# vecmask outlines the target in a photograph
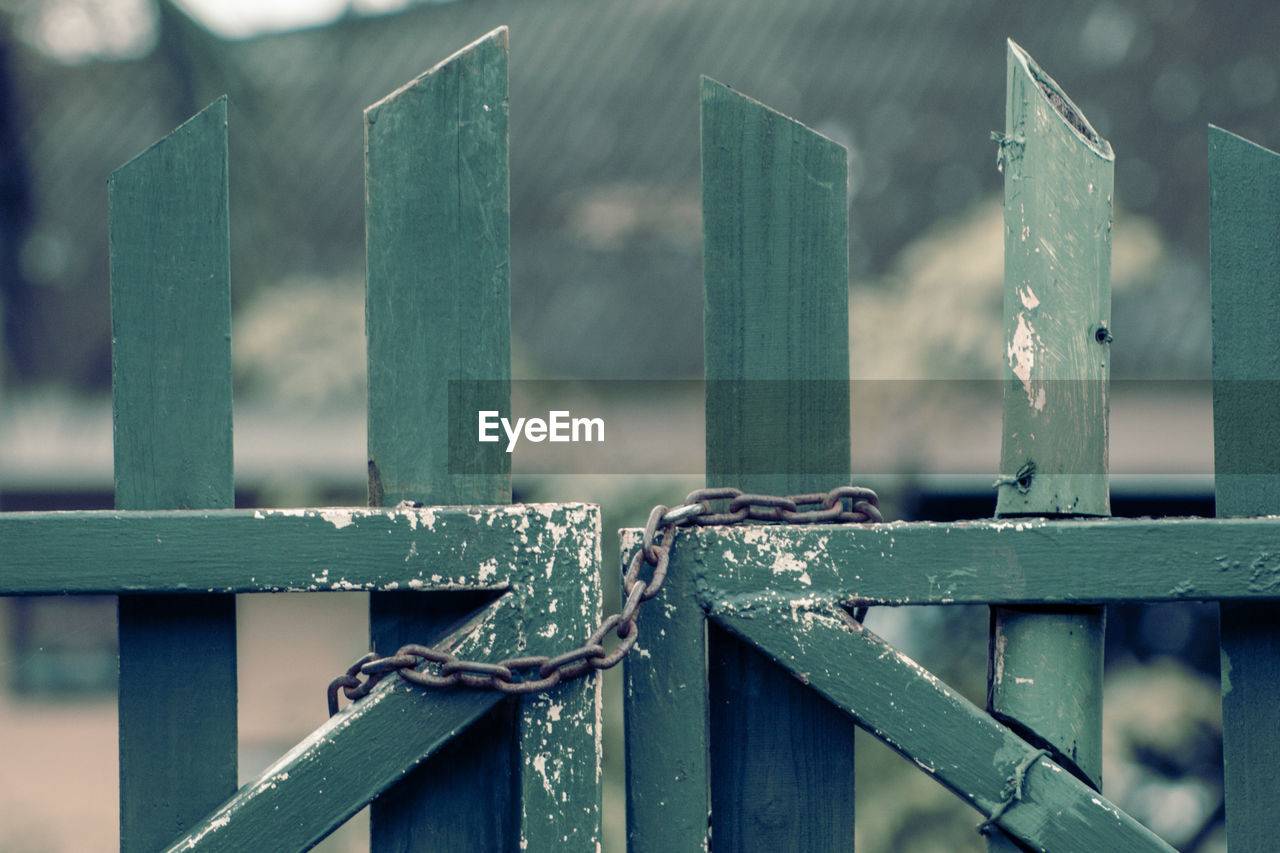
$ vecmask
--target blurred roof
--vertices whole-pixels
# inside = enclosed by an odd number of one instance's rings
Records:
[[[499,23],[511,25],[511,98],[513,331],[532,372],[588,377],[698,375],[701,358],[696,80],[705,72],[850,146],[852,272],[862,281],[880,281],[901,248],[938,218],[955,215],[1000,190],[988,132],[1003,125],[1004,37],[1014,36],[1057,78],[1117,150],[1117,198],[1121,208],[1149,213],[1173,251],[1155,292],[1128,320],[1152,327],[1134,367],[1171,375],[1207,372],[1205,123],[1210,120],[1266,143],[1280,138],[1280,111],[1275,108],[1280,63],[1273,50],[1280,8],[1172,0],[1133,5],[1079,0],[1048,5],[978,0],[556,0],[471,0],[377,16],[348,16],[329,26],[235,41],[217,38],[168,3],[162,4],[156,48],[144,58],[67,66],[24,48],[16,61],[38,215],[23,258],[38,291],[39,374],[102,388],[107,371],[105,180],[110,171],[223,92],[231,95],[233,282],[237,299],[287,277],[340,275],[358,283],[363,265],[362,108]],[[1126,372],[1123,348],[1116,346],[1116,370]]]

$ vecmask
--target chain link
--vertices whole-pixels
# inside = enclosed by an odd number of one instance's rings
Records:
[[[353,702],[369,694],[386,673],[394,672],[407,681],[425,687],[469,686],[511,694],[535,693],[594,671],[613,667],[625,657],[639,637],[637,623],[643,604],[657,595],[664,583],[677,530],[684,526],[728,526],[750,520],[794,524],[819,523],[863,523],[883,521],[875,492],[865,488],[842,485],[827,492],[782,497],[745,493],[733,488],[700,489],[688,494],[683,505],[673,508],[662,505],[654,506],[645,525],[641,545],[632,556],[623,579],[624,603],[620,611],[605,618],[583,645],[559,655],[512,657],[493,663],[461,660],[452,653],[417,644],[404,645],[392,656],[379,658],[374,652],[367,653],[329,684],[327,695],[330,717],[338,713],[340,692]],[[619,641],[611,652],[602,643],[612,632]],[[713,511],[711,501],[729,501],[727,511]],[[859,607],[854,615],[860,622],[867,608]],[[648,580],[640,575],[648,566]]]

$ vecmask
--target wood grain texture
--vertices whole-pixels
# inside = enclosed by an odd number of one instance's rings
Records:
[[[510,456],[497,444],[451,442],[473,425],[480,408],[509,412],[510,353],[507,29],[498,28],[366,110],[367,324],[370,392],[368,437],[371,505],[392,505],[401,500],[453,503],[510,501]],[[428,763],[373,806],[373,851],[412,849],[428,840],[442,849],[557,849],[566,839],[589,850],[598,841],[600,813],[598,678],[564,689],[554,704],[543,697],[521,701],[516,720],[483,722],[462,735],[471,764],[486,769],[460,777],[437,762]],[[434,635],[451,617],[420,607],[410,596],[379,594],[370,597],[371,633],[375,648],[387,650]],[[578,578],[548,577],[544,583],[567,583],[581,600],[542,627],[576,644],[589,634],[600,614],[598,565]],[[559,741],[564,755],[546,756],[546,741]],[[477,812],[474,802],[506,804]]]
[[[365,111],[366,157],[367,319],[369,392],[368,437],[372,496],[384,507],[406,500],[440,503],[498,503],[510,501],[509,456],[498,444],[470,476],[456,473],[465,460],[451,459],[448,437],[452,417],[474,426],[477,414],[450,411],[450,388],[470,380],[499,394],[492,407],[506,410],[510,370],[507,79],[507,33],[504,27],[480,39]]]
[[[1108,396],[1110,333],[1110,247],[1114,154],[1062,89],[1015,43],[1008,41],[1006,127],[1000,150],[1005,192],[1004,393],[1001,470],[996,516],[1109,516],[1108,459]],[[1050,750],[1056,761],[1099,790],[1102,783],[1102,685],[1105,612],[1101,606],[1054,609],[991,608],[987,712],[1036,745]],[[1019,847],[998,831],[988,836],[989,851],[1013,851]]]
[[[747,492],[790,494],[824,491],[850,481],[848,316],[847,153],[842,146],[706,77],[701,90],[704,311],[706,394],[706,468],[708,486],[733,485]],[[709,630],[711,824],[716,850],[850,850],[854,831],[853,728],[788,673],[721,630]]]
[[[874,605],[970,604],[1087,604],[1108,601],[1269,600],[1280,597],[1280,570],[1273,559],[1280,517],[1225,519],[1001,520],[947,523],[897,522],[866,527],[773,527],[765,540],[748,527],[683,529],[672,563],[695,582],[688,595],[707,585],[726,597],[767,589],[814,592]],[[116,592],[302,592],[388,589],[497,591],[510,585],[515,572],[544,561],[555,530],[587,504],[519,504],[510,506],[371,510],[362,508],[276,511],[6,513],[0,516],[0,594],[110,594]],[[1112,560],[1129,568],[1124,573],[1111,570]]]
[[[233,504],[230,306],[226,100],[222,98],[111,175],[109,182],[115,501],[120,509],[223,508]],[[119,602],[119,650],[120,850],[151,851],[171,840],[235,790],[237,779],[237,701],[235,602],[232,596],[164,597],[123,595]],[[200,678],[190,678],[191,661],[199,661]]]
[[[505,453],[486,459],[487,465],[464,476],[451,471],[449,440],[451,419],[463,417],[450,409],[450,383],[466,379],[505,383],[511,374],[509,348],[507,35],[505,29],[492,32],[365,110],[367,286],[366,303],[369,390],[368,443],[371,505],[393,505],[404,499],[432,503],[510,502],[509,463]],[[500,849],[511,834],[512,720],[486,720],[462,734],[459,748],[481,772],[451,772],[459,763],[429,762],[371,807],[372,853],[415,849],[431,839],[443,849]],[[422,603],[405,593],[383,593],[370,596],[371,644],[382,652],[437,636],[457,615]],[[477,801],[505,805],[476,812],[469,806]],[[506,409],[506,398],[486,407]],[[499,396],[510,394],[500,383]]]
[[[1170,852],[1174,849],[1044,756],[1033,759],[1036,750],[905,656],[856,623],[836,605],[810,596],[799,598],[767,592],[751,599],[712,602],[709,617],[758,647],[894,749],[987,816],[1012,794],[1019,766],[1028,766],[1021,783],[1021,798],[1014,800],[999,818],[999,826],[1037,850],[1109,850]]]
[[[1275,343],[1280,334],[1280,206],[1280,155],[1212,126],[1209,131],[1211,286],[1213,345],[1215,486],[1217,515],[1227,517],[1280,512],[1280,458],[1274,429],[1280,417],[1280,352]],[[1228,844],[1233,851],[1260,851],[1275,848],[1275,804],[1280,801],[1280,778],[1269,770],[1280,761],[1280,633],[1277,628],[1280,605],[1270,604],[1233,604],[1220,607],[1225,793]],[[1274,574],[1280,562],[1273,554],[1261,564]]]

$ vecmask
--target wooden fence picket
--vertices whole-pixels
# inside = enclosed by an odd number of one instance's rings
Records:
[[[1280,269],[1280,155],[1213,126],[1209,130],[1211,304],[1213,348],[1215,501],[1218,517],[1280,514],[1280,451],[1275,437],[1280,418]],[[1275,804],[1280,801],[1280,777],[1270,771],[1280,760],[1280,639],[1275,602],[1220,604],[1222,714],[1227,837],[1230,849],[1247,851],[1273,849],[1276,835]],[[1254,585],[1280,591],[1280,558],[1260,554],[1249,567]]]
[[[403,500],[435,504],[510,503],[509,465],[500,457],[488,477],[451,477],[449,467],[449,382],[456,379],[507,380],[510,369],[509,345],[507,93],[507,36],[504,28],[478,40],[365,111],[366,222],[369,503],[390,507]],[[506,804],[511,765],[511,716],[505,704],[371,805],[372,853],[420,848],[429,838],[443,849],[474,850],[502,848],[512,816],[507,807],[473,810],[474,802]],[[406,643],[432,640],[464,611],[485,603],[470,597],[449,607],[406,590],[370,595],[371,647],[388,655]]]
[[[233,506],[228,180],[226,101],[223,97],[114,173],[109,181],[113,391],[116,507],[123,510],[227,508]],[[121,595],[119,599],[119,750],[121,850],[151,853],[191,826],[234,792],[237,786],[237,691],[235,598],[229,595]]]
[[[702,79],[702,153],[707,487],[732,485],[748,493],[795,494],[822,492],[849,484],[851,460],[849,391],[847,151],[843,146],[713,80]],[[854,833],[854,730],[838,711],[760,653],[718,629],[709,630],[711,832],[718,850],[848,850]]]

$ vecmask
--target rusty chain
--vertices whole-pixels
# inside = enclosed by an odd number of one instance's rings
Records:
[[[386,674],[394,671],[405,680],[424,687],[466,686],[494,690],[508,694],[535,693],[594,671],[611,668],[624,658],[638,639],[637,621],[643,604],[657,595],[664,582],[677,529],[686,525],[723,526],[749,521],[793,523],[861,523],[882,521],[876,493],[866,488],[842,485],[827,492],[787,496],[747,494],[733,488],[708,488],[689,493],[684,504],[673,509],[661,504],[652,508],[644,530],[641,546],[631,558],[622,582],[626,598],[621,610],[605,618],[582,646],[559,655],[511,657],[494,663],[463,660],[449,652],[413,643],[403,646],[393,655],[379,658],[373,651],[363,656],[329,684],[327,694],[330,717],[338,712],[340,690],[351,702],[367,696]],[[728,511],[713,512],[710,501],[729,500]],[[602,643],[611,632],[620,642],[609,652]],[[647,581],[639,577],[646,564],[652,568]],[[866,607],[861,607],[854,615],[860,622]]]

